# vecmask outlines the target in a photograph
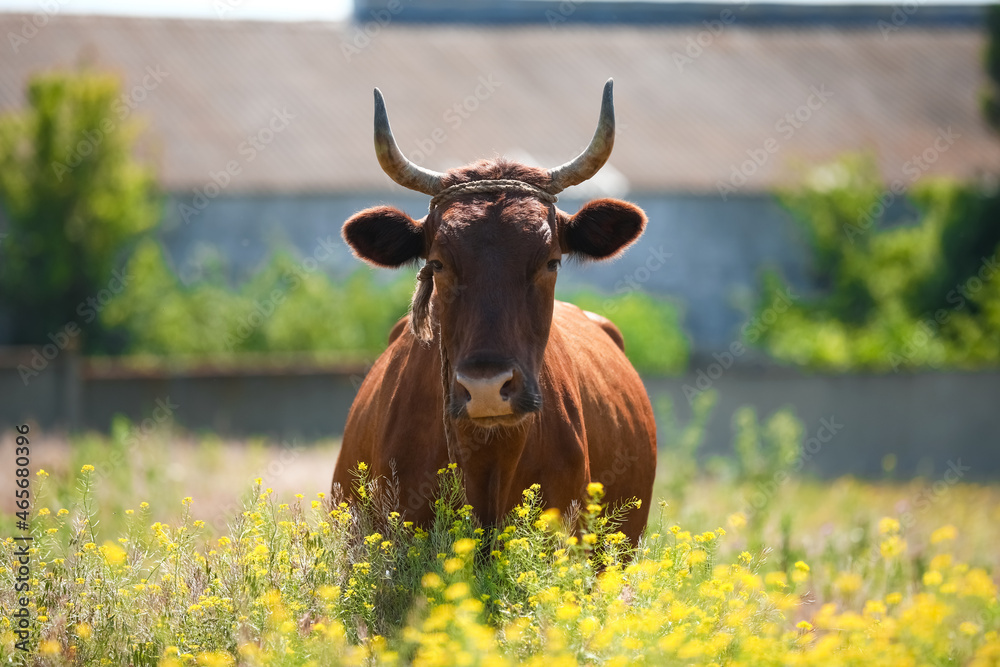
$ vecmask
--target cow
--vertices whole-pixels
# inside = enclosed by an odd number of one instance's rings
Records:
[[[602,482],[607,503],[623,504],[636,497],[642,503],[629,511],[621,529],[634,544],[646,526],[656,466],[656,433],[652,408],[640,378],[625,356],[621,332],[609,320],[553,298],[563,256],[584,261],[614,258],[638,238],[647,224],[643,210],[628,202],[606,198],[589,201],[572,216],[556,208],[557,192],[591,178],[607,160],[614,144],[613,80],[605,85],[598,127],[589,146],[578,157],[554,169],[533,168],[501,157],[438,173],[414,164],[402,155],[392,134],[382,93],[375,88],[375,150],[382,169],[399,185],[431,196],[428,214],[418,221],[395,207],[379,206],[356,213],[343,225],[342,236],[357,257],[377,267],[393,268],[422,261],[409,313],[392,330],[388,347],[366,375],[349,413],[332,484],[334,493],[356,494],[354,474],[362,462],[374,477],[394,478],[406,517],[420,524],[430,523],[438,470],[453,462],[461,472],[468,500],[482,525],[495,526],[521,501],[523,490],[538,482],[546,505],[568,513],[575,501],[586,501],[588,483]]]

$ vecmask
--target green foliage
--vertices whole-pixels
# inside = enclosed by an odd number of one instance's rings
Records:
[[[988,37],[984,61],[988,81],[982,93],[982,100],[983,114],[987,121],[996,131],[1000,132],[1000,5],[994,4],[986,7],[986,25]]]
[[[103,333],[91,315],[79,312],[89,298],[100,298],[102,290],[114,291],[118,284],[113,273],[124,243],[154,225],[160,212],[151,170],[131,157],[138,126],[129,116],[131,110],[120,101],[120,83],[114,76],[83,71],[41,74],[30,80],[27,92],[28,109],[0,116],[0,202],[9,224],[9,235],[0,249],[0,303],[12,315],[14,343],[49,342],[47,336],[63,329],[71,321],[84,328],[84,349],[93,350],[104,347]]]
[[[690,488],[691,480],[697,477],[699,473],[697,454],[705,439],[707,423],[717,400],[717,394],[713,389],[699,393],[693,400],[691,419],[682,428],[678,423],[672,400],[665,394],[655,400],[656,422],[664,446],[658,455],[665,473],[664,485],[667,492],[667,500],[676,505],[683,505],[686,491]]]
[[[799,299],[771,325],[764,328],[758,342],[777,359],[813,368],[842,371],[935,367],[975,368],[1000,364],[1000,281],[996,277],[1000,251],[1000,194],[941,180],[927,181],[912,187],[906,204],[917,213],[898,226],[879,227],[883,209],[894,203],[900,207],[900,196],[883,186],[870,157],[849,156],[813,171],[801,189],[781,194],[782,201],[805,231],[813,252],[815,277],[821,292],[812,298]],[[759,312],[763,312],[786,286],[776,274],[764,275]]]
[[[638,291],[607,297],[591,291],[577,291],[560,297],[586,310],[607,317],[620,329],[625,341],[625,353],[639,372],[667,374],[679,374],[687,367],[689,345],[680,323],[680,316],[676,307],[669,302]]]
[[[128,288],[101,313],[105,324],[127,331],[131,352],[144,354],[213,356],[250,352],[331,352],[347,358],[362,359],[377,354],[385,347],[387,334],[397,319],[405,314],[413,279],[404,277],[386,286],[376,284],[373,272],[361,269],[340,284],[321,271],[309,271],[287,253],[277,253],[264,268],[235,290],[226,283],[221,266],[208,269],[206,279],[187,287],[181,283],[168,264],[161,248],[152,240],[141,243],[125,269],[131,278]]]

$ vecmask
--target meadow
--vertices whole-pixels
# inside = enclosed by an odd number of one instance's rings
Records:
[[[433,526],[415,527],[394,511],[392,486],[356,471],[367,500],[353,509],[328,496],[337,443],[231,442],[165,430],[135,438],[134,426],[119,420],[110,436],[39,437],[35,457],[31,599],[33,642],[29,654],[18,650],[10,613],[15,607],[14,510],[9,480],[4,479],[0,535],[7,537],[0,572],[0,662],[45,665],[314,665],[347,664],[483,665],[672,664],[785,665],[793,664],[1000,665],[1000,602],[996,593],[1000,553],[1000,486],[967,483],[950,476],[905,481],[817,480],[794,472],[801,428],[787,412],[762,420],[747,412],[736,420],[733,456],[706,467],[697,463],[698,423],[679,429],[661,414],[670,437],[662,446],[649,528],[635,550],[616,529],[616,520],[631,508],[605,506],[600,483],[588,488],[589,500],[568,517],[543,507],[543,489],[528,489],[504,526],[490,533],[478,525],[463,498],[458,471],[444,468]]]

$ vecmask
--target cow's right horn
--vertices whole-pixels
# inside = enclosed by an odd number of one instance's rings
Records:
[[[397,183],[407,188],[432,196],[438,194],[443,188],[442,182],[444,174],[423,168],[408,160],[401,152],[392,134],[383,97],[379,89],[374,89],[375,103],[374,136],[376,156],[383,170]]]

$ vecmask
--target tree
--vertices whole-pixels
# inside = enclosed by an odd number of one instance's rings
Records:
[[[989,78],[983,96],[983,112],[987,121],[996,131],[1000,132],[1000,5],[991,5],[986,9],[987,44],[985,56],[985,67],[986,73]]]
[[[97,314],[122,288],[127,279],[118,270],[127,241],[155,226],[161,209],[151,168],[133,158],[133,146],[138,130],[128,99],[121,94],[119,80],[112,75],[88,71],[47,73],[34,77],[27,86],[27,109],[0,116],[0,206],[7,220],[7,235],[0,247],[0,308],[10,316],[13,344],[34,344],[66,339],[67,332],[79,331],[83,350],[93,351],[106,348],[109,340]]]

